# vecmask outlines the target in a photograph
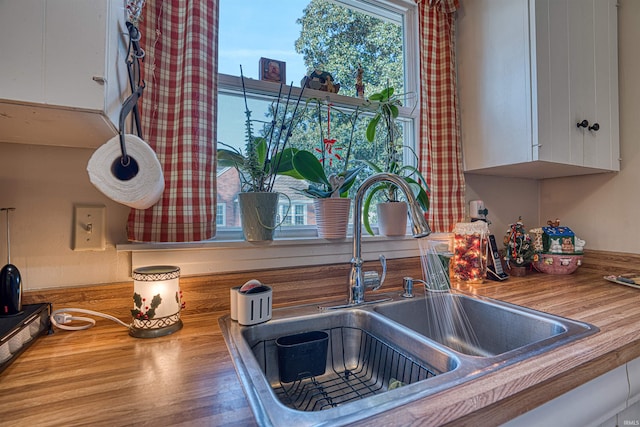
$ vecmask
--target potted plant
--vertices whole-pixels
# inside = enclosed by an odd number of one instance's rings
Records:
[[[426,213],[429,207],[428,187],[424,178],[416,167],[402,164],[402,150],[406,148],[413,153],[417,160],[418,157],[413,149],[403,145],[400,140],[401,132],[396,121],[399,114],[399,108],[402,104],[400,96],[396,95],[393,87],[388,87],[383,90],[370,96],[368,105],[374,109],[375,114],[368,124],[366,131],[366,137],[369,142],[374,142],[379,127],[384,130],[383,157],[383,166],[381,167],[368,160],[364,161],[374,173],[385,172],[395,174],[403,178],[414,191],[417,201]],[[370,224],[369,212],[374,196],[379,193],[383,196],[384,202],[377,204],[378,220],[380,234],[389,236],[402,235],[406,234],[407,212],[407,203],[398,201],[398,188],[390,183],[384,182],[372,188],[364,202],[363,209],[363,224],[366,230],[372,235],[374,234]]]
[[[283,154],[285,166],[291,165],[291,170],[287,171],[281,170],[279,173],[308,181],[309,186],[300,192],[313,199],[319,238],[341,239],[346,237],[351,203],[348,192],[355,182],[357,175],[363,167],[361,166],[349,169],[353,135],[359,112],[358,108],[349,118],[351,125],[351,132],[345,156],[337,155],[333,150],[336,140],[330,138],[330,104],[328,107],[327,138],[324,138],[321,130],[320,138],[321,142],[320,147],[315,149],[318,156],[311,151],[292,148],[287,148]],[[322,101],[315,99],[317,103],[318,121],[322,126]]]
[[[273,120],[264,128],[261,137],[254,134],[251,112],[248,108],[245,92],[245,124],[246,140],[244,152],[229,145],[219,142],[224,148],[217,148],[217,162],[219,167],[234,167],[238,172],[240,180],[241,191],[238,195],[242,227],[245,239],[252,242],[269,241],[273,239],[273,231],[278,226],[276,222],[279,193],[274,191],[275,177],[283,171],[290,171],[293,167],[291,163],[293,151],[286,148],[292,128],[297,117],[298,106],[302,95],[302,90],[294,105],[293,112],[288,118],[286,108],[280,119],[279,114],[282,89],[282,84],[280,92],[272,107]],[[287,106],[291,100],[288,95],[284,102]],[[244,90],[244,77],[241,76],[243,83]]]

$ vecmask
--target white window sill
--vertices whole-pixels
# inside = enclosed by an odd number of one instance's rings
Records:
[[[318,238],[276,239],[269,244],[255,244],[244,241],[232,240],[213,240],[204,242],[184,243],[130,243],[117,245],[117,251],[130,251],[132,255],[132,268],[151,265],[176,265],[180,267],[182,275],[189,276],[242,271],[302,266],[349,263],[352,258],[353,239],[349,235],[345,240],[333,241]],[[420,255],[418,240],[408,236],[399,237],[365,236],[362,240],[362,256],[365,261],[377,260],[381,253],[388,259],[411,257]],[[439,233],[434,233],[433,237],[438,238]]]

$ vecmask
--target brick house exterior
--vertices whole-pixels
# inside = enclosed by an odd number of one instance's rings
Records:
[[[238,172],[235,168],[223,168],[218,171],[217,178],[217,203],[221,211],[217,211],[223,214],[223,218],[217,218],[218,227],[240,227],[240,215],[237,198],[237,194],[240,190],[240,184]],[[295,191],[295,189],[301,189],[306,187],[306,183],[291,177],[285,176],[277,176],[274,186],[274,191],[286,194],[291,199],[291,207],[290,216],[296,214],[304,216],[304,225],[315,225],[315,213],[313,207],[313,200]],[[288,204],[286,197],[280,197],[279,212],[283,212]]]

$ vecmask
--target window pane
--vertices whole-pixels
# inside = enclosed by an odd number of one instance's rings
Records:
[[[216,207],[216,225],[219,226],[225,226],[226,224],[226,204],[224,203],[218,203]]]
[[[354,167],[356,160],[369,160],[384,170],[385,158],[381,137],[371,143],[366,140],[365,131],[372,114],[363,108],[366,101],[356,96],[356,71],[362,66],[366,97],[391,85],[401,95],[406,87],[417,87],[405,82],[407,60],[405,54],[404,26],[406,17],[389,3],[375,0],[282,0],[276,8],[269,2],[252,2],[250,6],[236,0],[220,0],[219,62],[220,82],[218,97],[218,142],[245,151],[245,103],[240,76],[240,64],[244,75],[247,107],[250,111],[254,135],[258,135],[271,122],[280,84],[259,80],[259,58],[269,58],[286,63],[286,81],[299,88],[304,76],[316,69],[327,71],[340,86],[338,95],[332,94],[330,102],[326,100],[327,92],[306,89],[297,111],[296,123],[287,142],[288,146],[309,150],[320,155],[325,151],[325,168],[328,173],[342,171],[345,159],[349,158],[349,168]],[[284,219],[283,226],[316,226],[311,200],[299,191],[307,187],[307,183],[284,176],[278,176],[273,190],[284,193],[291,199],[291,210],[285,219],[286,206],[279,207],[279,220]],[[240,188],[237,171],[230,169],[218,170],[218,201],[227,204],[225,227],[240,226],[236,195]],[[397,144],[410,147],[401,151],[404,160],[415,164],[415,105],[418,97],[414,94],[406,99],[399,118],[399,133]],[[283,111],[289,88],[285,85],[278,110]],[[294,88],[288,112],[293,111],[299,89]],[[372,172],[360,173],[352,191]],[[264,31],[266,21],[269,27],[278,31]],[[352,120],[357,110],[358,120]]]
[[[294,208],[294,221],[295,225],[304,225],[306,224],[305,217],[305,211],[306,213],[305,205],[295,205]]]
[[[261,57],[276,59],[286,62],[286,69],[287,83],[295,78],[298,84],[307,71],[301,54],[296,53],[294,42],[299,37],[301,26],[295,21],[303,15],[303,10],[308,4],[309,0],[278,0],[277,5],[268,1],[256,1],[220,0],[218,68],[218,73],[240,76],[240,65],[243,65],[244,76],[255,79],[259,79],[259,61]]]
[[[254,1],[248,6],[246,2],[235,0],[220,0],[219,53],[219,73],[238,76],[242,65],[245,77],[259,79],[259,60],[264,57],[286,62],[286,83],[300,84],[303,78],[318,67],[330,73],[341,86],[339,93],[349,96],[356,96],[355,84],[358,65],[361,64],[364,71],[363,79],[367,95],[378,92],[388,86],[393,86],[399,94],[405,90],[405,64],[403,28],[404,18],[398,11],[392,10],[387,2],[352,0],[335,1],[325,0],[279,0],[276,8],[272,2]]]

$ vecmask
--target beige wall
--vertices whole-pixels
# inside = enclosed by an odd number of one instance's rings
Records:
[[[116,253],[114,244],[126,242],[126,221],[129,209],[107,199],[89,182],[85,166],[94,150],[0,143],[0,207],[15,207],[16,211],[11,213],[11,248],[12,262],[20,269],[25,290],[52,287],[62,287],[86,284],[108,283],[128,279],[130,270],[130,255],[126,253]],[[106,206],[107,228],[107,250],[98,252],[75,252],[71,250],[73,206],[77,204],[102,204]],[[0,264],[4,266],[7,256],[5,218],[2,214],[0,232]]]
[[[472,200],[482,200],[488,210],[488,216],[490,232],[495,235],[499,246],[509,224],[513,223],[521,217],[528,230],[539,225],[538,196],[539,181],[531,179],[506,178],[490,176],[466,174],[466,198],[467,202],[466,209],[468,214],[469,206],[468,202]]]
[[[104,283],[128,280],[131,262],[129,253],[115,251],[115,244],[127,241],[125,229],[128,209],[107,199],[90,184],[86,171],[86,164],[93,150],[23,145],[0,143],[0,207],[12,206],[17,208],[12,220],[12,262],[20,267],[26,289],[32,289]],[[483,199],[489,211],[492,233],[502,237],[508,224],[522,216],[526,226],[531,228],[548,219],[558,217],[587,241],[587,248],[640,253],[640,160],[638,145],[640,137],[640,55],[640,0],[622,0],[619,16],[620,106],[620,123],[622,170],[619,174],[611,174],[540,181],[467,175],[467,200]],[[74,203],[103,204],[107,207],[107,249],[102,252],[75,252],[71,250],[73,207]],[[5,230],[3,221],[0,230],[0,265],[6,262]]]

